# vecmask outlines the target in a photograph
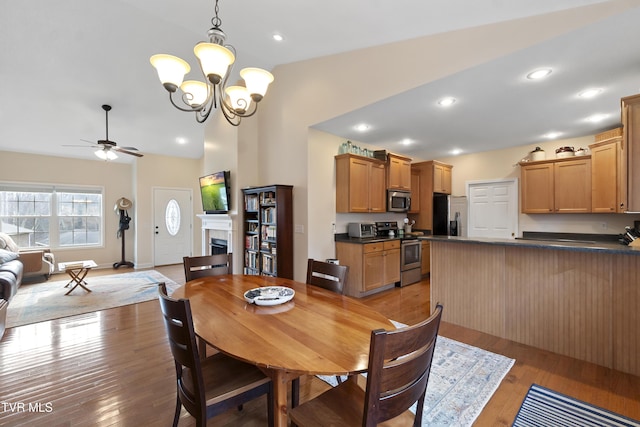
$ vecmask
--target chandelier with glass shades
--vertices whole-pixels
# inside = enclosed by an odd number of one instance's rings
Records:
[[[218,0],[215,0],[215,16],[211,19],[212,27],[208,32],[209,42],[200,42],[193,48],[205,81],[188,80],[183,82],[184,77],[190,70],[189,64],[181,58],[166,54],[155,54],[150,59],[151,64],[156,68],[160,81],[169,94],[170,102],[181,111],[194,112],[199,123],[206,121],[211,111],[219,106],[228,122],[234,126],[239,126],[241,118],[253,116],[257,110],[257,105],[263,98],[270,84],[274,79],[273,75],[267,71],[259,68],[245,68],[240,71],[240,75],[244,81],[245,85],[226,86],[235,60],[235,49],[230,45],[225,45],[226,35],[221,28],[221,20],[218,16]],[[177,104],[175,98],[179,88],[181,92],[181,99]]]

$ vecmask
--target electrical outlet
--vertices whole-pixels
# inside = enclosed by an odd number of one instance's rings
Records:
[[[606,222],[601,222],[601,228],[602,230],[606,230],[608,227]]]
[[[304,233],[304,225],[298,224],[296,224],[295,227],[295,233]]]

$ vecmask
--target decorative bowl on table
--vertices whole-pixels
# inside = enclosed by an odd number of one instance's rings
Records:
[[[293,289],[287,287],[277,286],[272,286],[268,287],[261,287],[252,289],[244,293],[244,299],[250,303],[262,306],[271,306],[285,303],[293,299],[295,292]]]

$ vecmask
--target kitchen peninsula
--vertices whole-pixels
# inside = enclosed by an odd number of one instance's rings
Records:
[[[431,308],[441,302],[446,308],[442,320],[511,340],[640,376],[640,282],[640,249],[614,243],[492,239],[437,236],[428,236],[431,246]]]

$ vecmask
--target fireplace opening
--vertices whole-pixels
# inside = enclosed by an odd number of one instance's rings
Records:
[[[211,255],[223,254],[227,254],[228,252],[227,240],[215,238],[211,238],[210,245],[211,251]]]

